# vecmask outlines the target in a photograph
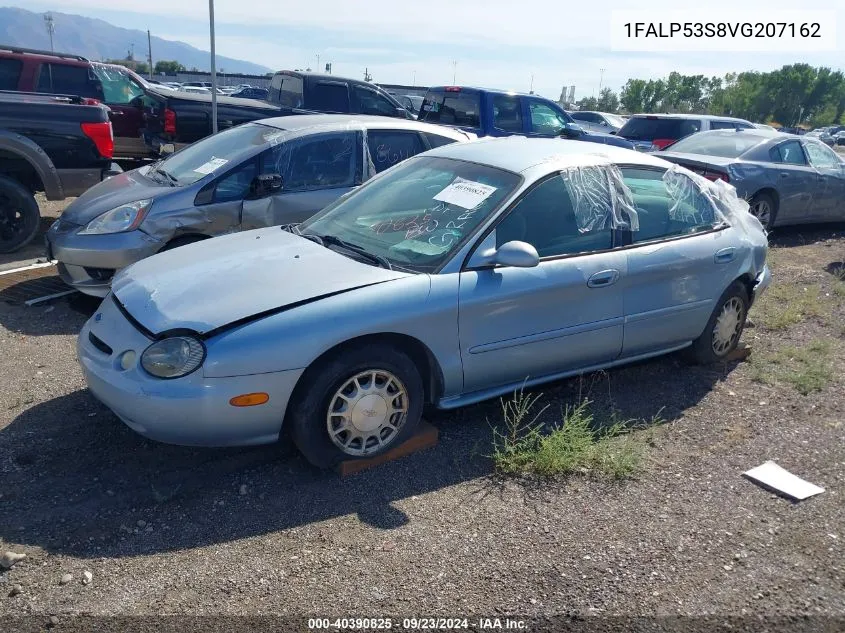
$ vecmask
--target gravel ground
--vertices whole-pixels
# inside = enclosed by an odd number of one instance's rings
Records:
[[[434,417],[442,438],[435,448],[348,478],[313,470],[287,445],[244,450],[197,450],[154,444],[132,433],[88,393],[75,359],[74,335],[97,304],[78,296],[33,308],[0,304],[0,549],[28,555],[0,577],[0,615],[225,615],[480,616],[737,614],[845,616],[845,354],[845,292],[839,293],[833,271],[845,258],[845,225],[782,232],[773,238],[775,285],[801,292],[818,291],[821,308],[783,330],[767,329],[768,311],[783,308],[776,299],[756,306],[743,340],[752,347],[751,361],[690,368],[674,356],[543,387],[543,401],[556,410],[586,394],[599,412],[615,409],[626,418],[661,417],[666,422],[648,432],[647,466],[632,480],[609,483],[585,475],[547,482],[501,480],[491,475],[490,424],[502,419],[497,401]],[[755,363],[790,346],[801,348],[820,338],[833,346],[822,390],[803,396],[785,381],[772,386],[754,382]],[[743,480],[741,473],[770,459],[826,489],[826,493],[796,505]]]

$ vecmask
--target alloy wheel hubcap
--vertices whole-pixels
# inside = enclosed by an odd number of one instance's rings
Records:
[[[384,370],[368,370],[354,376],[342,384],[331,398],[326,419],[328,433],[333,443],[346,454],[354,456],[365,456],[383,448],[394,441],[407,418],[409,402],[406,387],[394,374]]]
[[[768,227],[771,217],[771,209],[769,203],[764,200],[760,200],[753,205],[751,209],[752,214],[756,217],[764,227]]]
[[[724,304],[715,324],[713,334],[712,349],[717,356],[721,356],[727,353],[731,348],[738,338],[742,323],[743,305],[739,298],[733,297]]]

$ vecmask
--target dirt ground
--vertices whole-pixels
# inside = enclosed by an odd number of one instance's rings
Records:
[[[772,239],[773,287],[754,308],[743,339],[753,350],[748,361],[692,368],[673,356],[542,387],[543,399],[552,413],[587,396],[598,413],[614,411],[626,418],[663,419],[648,435],[647,465],[631,480],[611,482],[584,475],[544,482],[502,479],[491,474],[491,425],[501,422],[500,402],[490,402],[434,417],[442,437],[436,447],[350,478],[313,470],[287,445],[239,450],[200,450],[153,444],[130,431],[88,393],[75,358],[75,335],[97,304],[77,296],[32,308],[0,303],[0,550],[28,556],[0,576],[0,618],[17,615],[57,616],[60,627],[73,615],[206,615],[539,617],[553,615],[682,615],[845,616],[845,280],[845,225],[779,231]],[[808,501],[793,504],[746,481],[741,473],[770,459],[827,490]]]

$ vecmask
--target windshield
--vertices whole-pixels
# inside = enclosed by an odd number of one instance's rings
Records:
[[[613,125],[619,128],[626,124],[626,120],[621,117],[617,115],[611,114],[604,114],[605,118]]]
[[[736,158],[768,139],[768,137],[745,133],[733,132],[726,134],[719,132],[714,134],[706,133],[695,134],[679,141],[669,147],[666,151],[698,154],[729,158]]]
[[[183,149],[155,165],[155,171],[165,172],[170,180],[177,185],[189,185],[223,168],[236,164],[266,145],[268,141],[280,134],[279,129],[255,123],[248,123],[224,131],[199,141]]]
[[[339,200],[299,226],[304,235],[330,235],[360,247],[372,254],[386,259],[393,265],[421,272],[431,272],[443,265],[475,230],[520,183],[521,177],[516,174],[488,166],[439,157],[421,157],[408,160],[385,172],[345,199]]]

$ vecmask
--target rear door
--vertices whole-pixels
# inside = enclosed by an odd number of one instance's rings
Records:
[[[639,226],[638,230],[631,232],[632,242],[627,251],[627,276],[620,287],[624,297],[625,314],[623,356],[632,357],[651,354],[677,347],[697,338],[704,329],[717,299],[734,279],[740,254],[736,244],[730,242],[730,232],[714,229],[716,219],[714,207],[692,182],[679,173],[673,177],[683,179],[689,186],[667,186],[664,169],[639,166],[621,166],[623,180],[632,193]]]
[[[431,123],[457,127],[481,136],[486,134],[481,125],[481,116],[482,100],[480,91],[456,87],[430,89],[425,96],[419,115],[419,120]]]
[[[806,138],[802,141],[810,162],[817,172],[817,185],[808,217],[808,221],[819,222],[842,221],[845,217],[845,173],[842,160],[831,150],[825,145],[819,141]]]
[[[489,94],[489,100],[492,108],[491,112],[492,130],[491,135],[499,137],[513,135],[522,135],[526,133],[522,110],[523,106],[519,97],[503,94]]]
[[[11,57],[0,57],[0,90],[9,91],[17,91],[20,87],[23,68],[23,62],[19,59]]]
[[[149,152],[142,138],[142,130],[145,126],[144,111],[144,98],[147,92],[127,74],[118,69],[95,65],[94,70],[103,87],[104,101],[111,110],[109,114],[115,139],[115,156],[133,158],[147,155]]]
[[[818,195],[819,175],[815,169],[809,165],[802,143],[797,139],[789,139],[776,145],[769,150],[769,156],[774,168],[772,182],[778,194],[779,200],[776,223],[780,224],[805,222],[815,203],[814,198]]]

